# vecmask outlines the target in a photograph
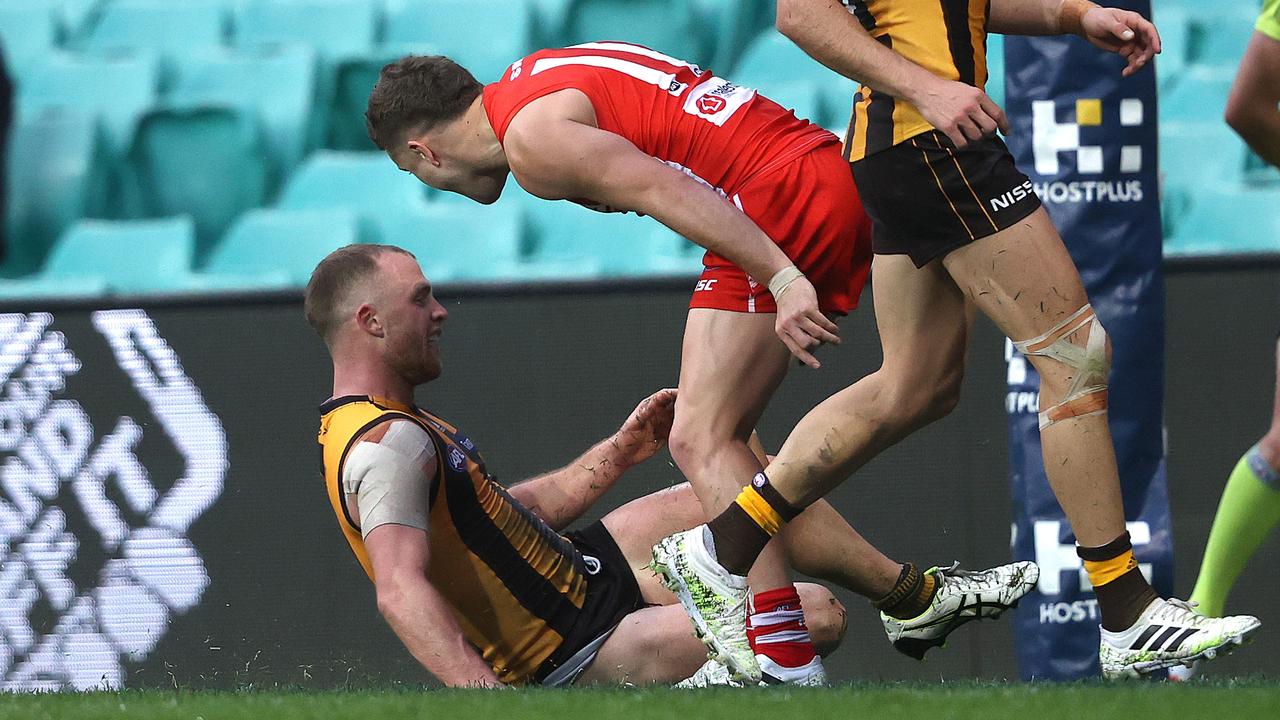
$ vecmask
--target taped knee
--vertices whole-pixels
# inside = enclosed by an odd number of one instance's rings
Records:
[[[1074,379],[1061,402],[1039,412],[1039,426],[1042,430],[1059,421],[1072,418],[1105,413],[1108,406],[1108,383],[1110,364],[1106,332],[1090,304],[1086,304],[1067,319],[1037,338],[1014,343],[1015,347],[1025,355],[1046,357],[1061,363],[1075,371]],[[1072,342],[1072,337],[1085,330],[1089,337],[1081,344]]]

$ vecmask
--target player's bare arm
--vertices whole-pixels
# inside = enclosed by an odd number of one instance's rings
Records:
[[[519,502],[537,514],[554,529],[561,530],[577,519],[608,491],[627,469],[648,460],[666,444],[673,420],[676,394],[675,389],[663,389],[642,400],[615,434],[597,444],[564,468],[515,484],[509,492]]]
[[[957,148],[1001,130],[1008,134],[1009,126],[1003,111],[982,90],[967,84],[941,78],[876,41],[838,0],[777,0],[776,28],[817,61],[840,74],[888,94],[911,102],[928,122],[947,136]]]
[[[448,686],[499,686],[496,675],[465,637],[449,606],[428,580],[429,547],[427,529],[429,502],[427,490],[438,469],[434,446],[423,430],[408,421],[393,421],[377,425],[363,434],[350,452],[343,475],[348,513],[360,524],[373,570],[378,609],[410,652],[426,670]]]
[[[427,579],[429,548],[426,531],[402,525],[384,524],[373,529],[365,538],[365,545],[374,569],[378,609],[413,656],[433,675],[448,687],[501,687],[497,677],[466,638],[448,605]]]
[[[512,174],[529,193],[548,199],[585,199],[651,216],[673,230],[730,261],[754,278],[767,280],[778,306],[776,331],[793,355],[812,367],[820,366],[809,350],[823,343],[838,343],[837,328],[819,309],[814,286],[798,271],[775,242],[762,232],[747,216],[708,187],[643,152],[625,138],[595,127],[594,109],[581,91],[567,89],[533,100],[514,119],[507,130],[505,149]]]
[[[1161,49],[1160,37],[1154,25],[1136,12],[1115,8],[1103,7],[1087,0],[993,0],[990,6],[989,32],[1017,35],[1046,35],[1073,34],[1081,36],[1100,49],[1121,55],[1128,61],[1122,75],[1128,76],[1145,66]]]
[[[1256,30],[1252,36],[1242,60],[1227,103],[1225,117],[1226,121],[1248,144],[1260,156],[1274,166],[1280,167],[1280,69],[1280,41]]]

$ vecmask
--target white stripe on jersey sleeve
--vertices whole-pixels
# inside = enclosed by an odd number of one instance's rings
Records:
[[[664,73],[660,70],[613,57],[585,55],[555,58],[539,58],[529,74],[533,75],[564,66],[589,66],[615,70],[664,90],[677,97],[689,86],[685,83],[677,82],[673,73]]]
[[[644,47],[627,43],[613,42],[591,42],[572,46],[566,49],[582,49],[620,52],[634,54],[676,66],[689,68],[700,74],[702,69],[696,65]]]

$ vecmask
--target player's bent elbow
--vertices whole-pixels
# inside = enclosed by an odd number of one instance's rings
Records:
[[[778,0],[776,4],[775,27],[780,34],[794,40],[794,34],[803,28],[800,4],[797,0]]]

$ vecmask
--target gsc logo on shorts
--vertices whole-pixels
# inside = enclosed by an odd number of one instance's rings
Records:
[[[1075,169],[1079,175],[1098,175],[1105,172],[1103,146],[1082,142],[1082,132],[1087,137],[1094,134],[1087,129],[1104,127],[1104,105],[1099,98],[1080,98],[1075,101],[1075,122],[1058,122],[1058,107],[1052,100],[1032,101],[1034,166],[1036,174],[1045,177],[1057,176],[1060,171],[1060,153],[1071,153],[1075,154]],[[1119,101],[1118,126],[1123,127],[1140,127],[1143,123],[1145,110],[1143,100],[1136,98],[1126,98]],[[1119,168],[1112,168],[1123,174],[1139,173],[1142,169],[1143,157],[1141,145],[1125,144],[1120,149]],[[1115,131],[1102,130],[1096,134],[1105,139]]]

